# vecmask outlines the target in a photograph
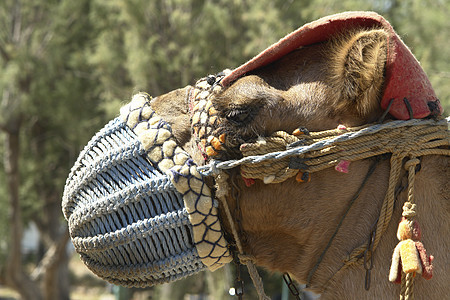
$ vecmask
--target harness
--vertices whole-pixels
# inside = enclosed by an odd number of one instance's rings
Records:
[[[260,278],[253,263],[253,258],[245,255],[240,240],[242,233],[240,211],[232,215],[227,206],[226,196],[234,189],[229,186],[226,170],[239,167],[242,176],[249,184],[258,179],[270,184],[281,182],[293,176],[300,182],[305,182],[318,171],[332,167],[343,172],[352,161],[389,154],[391,163],[389,185],[374,232],[369,237],[370,242],[354,249],[351,254],[343,259],[343,265],[339,272],[351,265],[364,263],[367,271],[366,282],[370,279],[370,260],[392,216],[396,188],[403,165],[407,167],[409,176],[409,211],[414,211],[414,170],[418,158],[427,155],[450,155],[448,124],[450,119],[415,119],[404,121],[392,121],[355,128],[344,128],[314,133],[301,128],[291,133],[277,132],[270,136],[241,146],[242,159],[226,161],[214,160],[226,149],[221,132],[216,130],[220,121],[210,102],[220,89],[220,75],[217,81],[202,79],[190,94],[194,95],[192,109],[193,131],[197,136],[198,144],[208,160],[204,166],[197,166],[190,157],[175,141],[169,125],[150,108],[150,97],[146,94],[135,95],[131,103],[122,108],[120,117],[111,122],[92,139],[80,155],[67,180],[62,203],[64,215],[68,221],[72,240],[83,261],[94,273],[115,284],[141,287],[176,280],[206,269],[214,270],[231,261],[233,256],[223,233],[218,215],[218,199],[224,207],[237,249],[239,262],[246,264],[262,299],[266,299]],[[216,182],[215,194],[203,179],[212,175]],[[413,277],[409,274],[405,279],[405,294],[410,293]],[[412,229],[414,213],[404,212]],[[317,267],[326,253],[327,247],[317,262]],[[286,274],[288,285],[293,286]],[[230,193],[239,201],[237,194]],[[309,279],[315,274],[312,269]]]
[[[409,159],[405,164],[410,178],[414,177],[409,166],[417,162],[417,158],[426,155],[449,155],[448,120],[435,121],[442,112],[442,108],[425,73],[416,59],[391,26],[382,16],[369,12],[350,12],[326,17],[305,25],[288,35],[236,69],[219,76],[211,76],[199,81],[190,94],[193,133],[197,140],[198,147],[209,165],[201,168],[204,176],[217,175],[229,168],[239,167],[241,175],[248,187],[258,179],[263,180],[266,184],[282,182],[295,175],[298,182],[308,182],[312,173],[331,167],[341,172],[347,172],[350,162],[371,157],[389,154],[391,166],[388,189],[373,234],[371,233],[368,244],[356,248],[344,261],[344,267],[363,260],[366,271],[366,287],[369,287],[372,255],[388,225],[392,215],[395,196],[395,188],[399,179],[404,160]],[[222,155],[228,151],[225,144],[226,137],[217,125],[218,119],[211,100],[218,93],[246,74],[276,61],[297,48],[325,41],[337,33],[356,27],[381,27],[388,33],[385,84],[381,104],[381,108],[398,120],[373,124],[358,128],[338,128],[332,131],[311,133],[303,127],[292,133],[277,132],[258,141],[242,144],[239,149],[243,159],[223,162]],[[402,280],[402,296],[412,295],[411,290],[404,287],[411,286],[411,275]],[[321,261],[321,257],[308,276],[309,282]],[[413,193],[414,179],[409,179],[408,189]],[[339,224],[329,244],[331,243],[340,226]],[[432,116],[435,120],[423,120]],[[260,298],[266,297],[262,291]],[[325,255],[328,245],[321,256]],[[357,199],[353,196],[351,203]]]
[[[409,204],[413,198],[415,167],[420,161],[416,158],[428,155],[450,155],[450,135],[447,128],[450,118],[442,119],[417,119],[388,121],[351,128],[340,126],[336,129],[310,133],[306,128],[299,128],[291,134],[283,131],[276,132],[268,137],[261,137],[256,141],[243,144],[239,148],[243,158],[236,160],[227,160],[213,159],[227,151],[217,114],[212,104],[215,95],[222,91],[221,81],[225,74],[223,73],[216,76],[209,76],[199,80],[190,95],[192,122],[192,129],[199,148],[208,164],[198,167],[203,176],[215,176],[218,191],[216,195],[224,205],[225,209],[240,256],[247,265],[257,287],[261,286],[259,276],[255,275],[250,258],[244,254],[238,231],[235,227],[236,219],[229,213],[225,197],[228,189],[226,170],[239,167],[241,175],[247,185],[251,185],[257,178],[267,184],[279,183],[295,176],[297,181],[302,182],[309,181],[311,174],[332,167],[341,172],[348,172],[348,165],[353,161],[389,155],[391,165],[388,188],[376,223],[367,243],[355,248],[343,261],[343,265],[333,277],[351,265],[364,264],[366,271],[366,290],[370,285],[370,271],[372,267],[372,256],[389,224],[393,213],[397,187],[403,166],[408,172]],[[369,170],[359,190],[351,200],[332,237],[308,276],[308,287],[314,274],[331,244],[348,212],[375,168],[376,163]],[[267,297],[262,289],[258,288],[261,300]],[[411,287],[412,277],[408,275],[408,280],[402,281]]]

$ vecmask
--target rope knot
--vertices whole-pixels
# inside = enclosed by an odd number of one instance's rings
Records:
[[[294,176],[298,173],[298,169],[290,169],[289,164],[290,158],[288,157],[282,159],[250,163],[241,165],[241,173],[245,178],[258,179],[262,180],[265,184],[272,183],[277,183],[285,181],[286,179]],[[262,155],[269,153],[280,151],[285,151],[288,145],[299,141],[299,138],[283,131],[278,131],[268,137],[262,137],[252,143],[245,143],[240,146],[240,150],[244,157]]]
[[[219,169],[218,170],[217,165],[219,161],[215,160],[212,159],[210,163],[211,168],[210,169],[210,174],[207,175],[218,175],[223,171]]]
[[[254,261],[254,256],[243,254],[238,254],[239,261],[243,264],[247,265],[249,263]]]
[[[410,202],[405,202],[403,206],[403,209],[402,216],[409,219],[414,218],[412,217],[416,216],[416,204],[414,204]]]
[[[417,158],[412,158],[407,161],[406,161],[404,166],[405,170],[409,170],[411,168],[409,167],[414,167],[419,164],[420,164],[420,160]]]

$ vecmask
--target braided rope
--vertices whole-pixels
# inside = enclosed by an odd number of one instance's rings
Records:
[[[216,185],[218,189],[216,195],[222,204],[235,241],[238,249],[239,255],[238,255],[240,263],[245,264],[247,268],[260,300],[271,300],[265,293],[262,279],[259,274],[254,263],[253,262],[254,258],[250,256],[244,254],[243,246],[238,233],[234,219],[229,208],[228,203],[226,199],[226,195],[228,194],[228,182],[229,176],[224,172],[222,172],[216,176]]]
[[[298,173],[298,170],[288,168],[290,157],[286,157],[282,159],[266,161],[260,163],[250,164],[245,164],[241,166],[241,174],[247,178],[257,178],[262,180],[266,183],[277,183],[282,182]],[[266,138],[255,143],[244,144],[240,149],[244,156],[255,156],[277,151],[285,150],[287,145],[297,142],[298,138],[283,131],[279,131]]]
[[[353,128],[349,128],[345,131],[341,130],[331,130],[315,133],[311,133],[309,137],[305,135],[304,141],[313,141],[312,144],[298,146],[285,150],[270,152],[263,155],[250,155],[238,160],[233,160],[221,161],[212,159],[208,164],[198,168],[203,175],[208,176],[220,170],[231,169],[238,166],[261,163],[272,160],[279,160],[289,157],[298,156],[300,157],[308,153],[318,153],[325,154],[336,145],[349,141],[356,140],[361,137],[367,137],[367,139],[359,139],[360,143],[354,142],[353,148],[356,148],[358,144],[363,145],[372,136],[379,132],[387,134],[392,131],[397,131],[395,136],[392,132],[390,137],[383,140],[383,144],[375,143],[378,139],[372,139],[373,144],[372,151],[368,157],[386,153],[400,152],[396,146],[390,145],[392,142],[396,142],[397,135],[402,133],[401,127],[409,130],[403,134],[405,143],[408,143],[409,133],[414,133],[417,126],[425,126],[430,128],[436,128],[436,131],[441,133],[436,135],[437,141],[432,141],[435,137],[427,135],[428,141],[420,145],[419,136],[413,143],[421,149],[417,155],[414,147],[410,147],[411,154],[416,156],[420,153],[424,155],[436,154],[443,155],[450,155],[450,150],[446,149],[433,149],[437,147],[449,145],[449,135],[447,129],[447,125],[450,121],[450,117],[446,117],[448,118],[437,121],[430,119],[413,119],[405,121],[397,120],[381,124],[377,124]],[[363,155],[355,155],[354,160],[362,159]],[[377,148],[389,147],[385,150],[376,149]],[[343,151],[341,159],[347,154]],[[342,145],[342,151],[347,149]],[[376,137],[384,137],[382,134]]]
[[[415,157],[434,154],[450,156],[450,149],[435,148],[450,145],[450,138],[447,126],[450,118],[438,121],[432,120],[413,119],[406,121],[392,121],[387,123],[347,129],[346,131],[339,129],[313,133],[303,139],[284,133],[277,132],[268,138],[262,139],[250,144],[245,144],[240,148],[245,158],[221,162],[213,160],[207,165],[198,168],[203,175],[210,175],[213,170],[229,169],[237,166],[241,166],[241,172],[245,177],[256,178],[263,180],[269,176],[275,176],[273,183],[280,182],[296,174],[298,170],[289,168],[290,157],[300,160],[304,171],[313,173],[338,164],[340,160],[354,161],[387,153],[392,153],[389,184],[385,198],[383,202],[376,230],[373,247],[376,248],[392,217],[395,195],[395,188],[400,177],[402,162],[403,158],[411,155]],[[362,262],[362,255],[368,245],[364,244],[354,250],[345,260],[346,266]],[[294,140],[312,144],[268,153],[267,149],[279,149],[285,140],[285,148]]]
[[[400,293],[400,297],[399,299],[401,300],[405,300],[406,287],[407,286],[402,284],[401,286]],[[401,281],[404,282],[406,281],[406,273],[402,272],[401,275]]]
[[[420,163],[420,160],[416,158],[413,158],[405,163],[404,167],[408,172],[408,197],[407,202],[404,203],[402,216],[406,218],[407,222],[410,232],[414,231],[413,230],[414,217],[416,216],[416,207],[414,195],[415,171],[416,166]],[[403,277],[404,272],[402,270],[401,290],[400,299],[410,300],[414,300],[413,288],[414,278],[413,273],[407,273]]]
[[[271,300],[271,298],[265,294],[262,278],[260,276],[254,263],[253,262],[254,258],[252,257],[247,257],[243,255],[239,255],[239,260],[246,265],[253,283],[254,284],[258,294],[260,300]]]
[[[402,284],[400,296],[400,300],[413,300],[414,298],[413,288],[414,278],[412,273],[402,273]]]

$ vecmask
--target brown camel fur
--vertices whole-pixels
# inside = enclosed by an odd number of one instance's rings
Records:
[[[332,40],[300,48],[278,60],[239,79],[214,99],[214,105],[222,118],[221,125],[227,130],[227,146],[236,147],[244,141],[254,140],[259,136],[267,136],[278,130],[291,132],[300,126],[316,131],[336,128],[340,123],[350,127],[376,121],[382,113],[379,104],[384,81],[384,67],[386,59],[386,33],[380,28],[347,32]],[[243,241],[245,252],[255,258],[255,263],[270,270],[290,273],[298,282],[303,283],[330,239],[348,203],[361,184],[373,159],[351,162],[348,174],[337,172],[331,168],[312,174],[310,183],[299,183],[293,178],[278,184],[265,184],[259,180],[249,188],[238,178],[242,216]],[[322,299],[398,299],[401,286],[387,281],[392,252],[397,243],[396,232],[406,192],[399,193],[391,222],[374,255],[370,291],[364,289],[365,269],[360,264],[333,276],[343,266],[343,259],[355,248],[367,242],[371,229],[377,218],[388,185],[389,161],[385,160],[379,164],[345,219],[342,226],[311,280],[311,290],[322,294]],[[429,253],[435,255],[433,279],[427,281],[417,275],[414,288],[416,299],[443,299],[448,298],[450,249],[450,202],[448,198],[449,158],[442,156],[426,156],[421,159],[421,170],[417,173],[416,186],[417,219],[422,229],[422,241]],[[156,98],[152,102],[153,109],[173,126],[174,133],[179,142],[201,164],[201,158],[191,138],[189,115],[186,100],[187,87]],[[228,201],[232,212],[236,201],[229,196]]]

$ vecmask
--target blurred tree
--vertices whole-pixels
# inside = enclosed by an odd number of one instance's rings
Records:
[[[448,79],[448,62],[443,59],[449,50],[439,51],[439,55],[434,55],[448,39],[449,30],[440,30],[434,33],[435,28],[447,29],[449,25],[444,18],[450,7],[444,0],[439,0],[433,4],[417,0],[398,1],[394,0],[345,0],[341,1],[327,0],[252,1],[244,0],[223,1],[199,0],[157,0],[149,2],[144,0],[132,0],[128,1],[114,0],[109,1],[95,0],[91,14],[91,20],[100,32],[89,59],[96,68],[101,83],[105,88],[101,96],[106,109],[110,112],[116,111],[121,104],[118,100],[128,99],[133,92],[144,90],[153,95],[159,95],[176,88],[192,84],[199,78],[211,73],[216,73],[226,68],[232,68],[245,61],[291,31],[306,23],[327,15],[349,10],[373,10],[385,16],[395,27],[404,38],[414,33],[414,39],[405,39],[430,75],[430,79],[445,102],[450,104],[448,86],[441,81]]]
[[[2,131],[4,152],[3,165],[9,201],[9,228],[7,253],[0,276],[2,282],[18,291],[23,299],[69,299],[66,246],[68,241],[67,226],[62,221],[60,201],[65,178],[80,148],[95,131],[101,116],[96,106],[96,86],[92,80],[91,71],[84,58],[84,50],[93,33],[87,16],[89,12],[89,1],[33,1],[5,0],[0,6],[0,64],[2,71],[0,78],[1,102],[0,127]],[[41,259],[31,274],[24,268],[21,245],[24,222],[34,222],[39,229],[43,251]]]
[[[428,0],[424,1],[412,0],[400,1],[385,1],[391,4],[386,6],[385,15],[393,24],[395,29],[399,32],[405,42],[411,49],[428,75],[438,97],[441,101],[446,111],[446,115],[449,115],[450,109],[450,62],[448,58],[450,57],[450,23],[447,18],[450,13],[450,2],[443,0]]]
[[[210,73],[217,73],[226,68],[234,67],[248,59],[281,36],[286,33],[282,18],[279,17],[272,1],[263,0],[256,3],[244,0],[222,1],[200,0],[159,0],[151,1],[139,0],[123,1],[117,0],[107,1],[95,0],[91,14],[91,19],[100,32],[90,57],[90,63],[96,66],[101,83],[105,88],[102,98],[104,102],[114,106],[111,110],[117,111],[117,99],[128,99],[132,91],[146,90],[153,95],[159,95],[179,87],[185,86]]]

